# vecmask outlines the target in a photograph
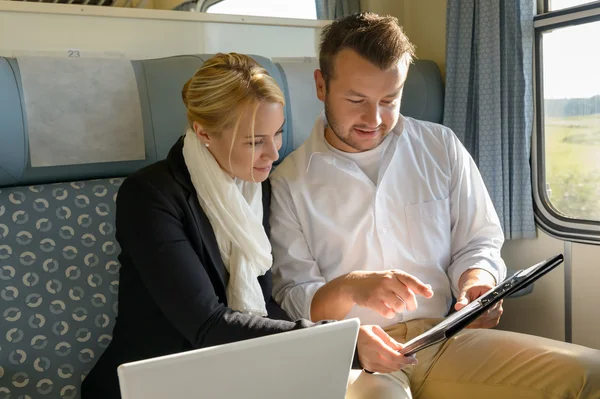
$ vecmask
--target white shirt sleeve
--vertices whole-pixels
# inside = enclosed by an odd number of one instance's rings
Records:
[[[453,132],[450,136],[449,149],[449,159],[452,172],[450,194],[452,249],[451,263],[448,269],[448,275],[451,281],[454,295],[458,296],[458,284],[460,277],[466,270],[476,268],[483,269],[491,273],[499,284],[506,276],[506,267],[501,257],[500,251],[504,241],[504,235],[497,215],[479,171],[472,158]]]
[[[270,216],[271,238],[273,253],[273,297],[288,314],[292,320],[303,318],[310,320],[310,311],[312,299],[319,288],[326,284],[318,266],[308,247],[304,233],[298,219],[290,191],[285,181],[280,178],[271,178],[272,195]]]

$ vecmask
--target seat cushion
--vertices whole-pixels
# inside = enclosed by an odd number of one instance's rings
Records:
[[[114,216],[116,195],[123,178],[109,179],[0,189],[0,335],[0,398],[37,398],[44,397],[77,398],[83,375],[86,375],[110,341],[117,309],[118,276],[119,266],[117,257],[120,250],[115,239]]]

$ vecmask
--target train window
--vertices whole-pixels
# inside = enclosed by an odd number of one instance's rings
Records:
[[[272,17],[287,18],[310,19],[317,20],[315,0],[296,0],[292,1],[270,0],[224,0],[215,3],[207,8],[206,12],[210,13],[227,14],[246,15]]]
[[[595,2],[588,0],[547,0],[547,11],[554,11],[578,6],[583,5]]]
[[[535,184],[536,216],[539,224],[554,235],[575,241],[600,242],[600,72],[600,50],[590,44],[600,36],[600,1],[590,5],[557,12],[549,11],[537,16],[535,21],[536,37],[536,86],[537,90],[536,109],[536,138],[533,154],[536,169],[534,175]],[[589,2],[570,0],[552,0],[549,5],[565,7]]]

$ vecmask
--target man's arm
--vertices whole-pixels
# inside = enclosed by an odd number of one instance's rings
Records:
[[[354,305],[370,308],[385,317],[391,319],[398,313],[415,310],[418,306],[416,295],[420,295],[429,298],[433,296],[431,286],[425,284],[415,277],[399,270],[378,271],[380,272],[355,271],[339,277],[326,284],[317,291],[313,298],[311,309],[312,320],[322,320],[338,317],[342,318],[346,316]]]
[[[452,132],[449,136],[449,161],[452,172],[450,196],[451,216],[452,251],[451,265],[448,269],[448,275],[451,281],[454,294],[458,297],[461,293],[459,282],[463,274],[469,269],[483,269],[493,276],[496,284],[503,280],[506,275],[506,267],[500,255],[500,250],[504,241],[504,237],[498,217],[478,169],[470,155],[456,136]]]
[[[271,229],[271,241],[273,252],[273,294],[276,300],[293,319],[304,318],[311,320],[343,320],[355,304],[348,281],[348,275],[341,276],[327,283],[322,276],[318,265],[309,248],[292,201],[292,197],[286,183],[283,179],[271,178],[272,195],[270,223]]]
[[[293,321],[302,318],[311,320],[310,307],[315,293],[326,283],[317,264],[310,251],[293,205],[291,195],[285,182],[281,179],[271,177],[272,196],[270,217],[271,241],[273,253],[273,296]]]
[[[345,318],[355,304],[353,297],[352,289],[349,281],[350,275],[346,274],[331,281],[320,288],[315,294],[312,301],[310,310],[311,320],[324,320],[328,319],[341,320]]]

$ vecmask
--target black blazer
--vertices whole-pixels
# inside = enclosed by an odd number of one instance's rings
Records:
[[[172,148],[166,160],[158,162],[142,169],[127,178],[118,192],[116,216],[116,237],[122,249],[119,259],[121,264],[118,300],[118,313],[111,343],[82,384],[82,399],[100,398],[105,399],[120,398],[117,368],[122,363],[288,331],[314,325],[306,320],[291,322],[271,297],[271,271],[258,278],[267,304],[269,318],[243,314],[227,307],[226,289],[228,274],[221,259],[216,239],[210,223],[199,203],[182,154],[183,142],[183,137]],[[270,187],[268,181],[263,184],[264,225],[268,234]]]

